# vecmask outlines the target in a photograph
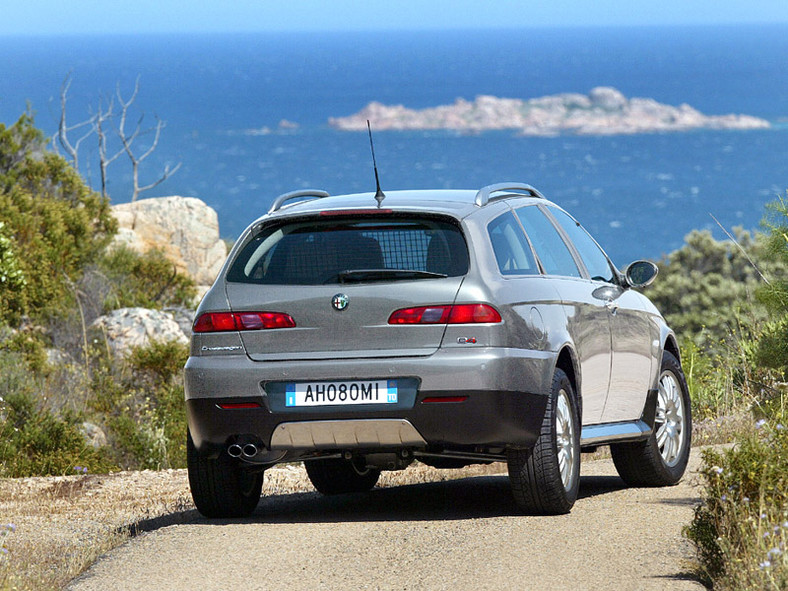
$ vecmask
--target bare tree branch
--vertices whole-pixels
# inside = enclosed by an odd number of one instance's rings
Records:
[[[95,117],[94,125],[98,138],[98,148],[100,165],[101,187],[101,191],[102,197],[107,198],[107,172],[108,166],[120,156],[124,152],[124,148],[119,149],[116,153],[111,156],[107,156],[107,138],[104,126],[105,121],[111,120],[113,114],[114,100],[109,98],[106,111],[102,111],[102,103],[100,98],[98,108],[98,112]]]
[[[60,94],[60,119],[57,133],[53,135],[53,145],[56,152],[58,143],[71,160],[75,170],[79,173],[79,149],[81,144],[95,132],[97,136],[100,169],[101,193],[103,197],[107,198],[107,170],[110,164],[125,152],[131,162],[133,185],[131,201],[136,201],[140,194],[159,185],[179,170],[181,162],[172,167],[168,163],[157,180],[143,186],[139,184],[139,168],[141,163],[152,154],[158,145],[165,123],[157,118],[155,127],[143,129],[144,114],[141,114],[133,130],[129,133],[126,128],[131,109],[139,93],[140,83],[137,76],[131,95],[126,99],[121,92],[119,82],[116,87],[117,106],[120,112],[117,114],[115,98],[106,99],[106,109],[103,100],[99,98],[98,111],[86,120],[72,126],[67,123],[67,106],[68,94],[72,81],[70,71],[62,83]],[[113,154],[108,154],[108,144],[107,123],[117,119],[116,131],[121,143],[121,148]],[[140,136],[153,132],[153,141],[138,156],[134,151],[134,144]],[[69,133],[88,127],[86,131],[74,141],[69,139]]]
[[[60,98],[61,112],[57,137],[60,144],[71,159],[74,168],[78,173],[79,169],[78,152],[81,143],[89,137],[94,131],[94,122],[95,116],[70,127],[67,125],[66,114],[67,95],[71,84],[71,73],[69,73],[61,86]],[[85,127],[88,126],[88,131],[81,136],[72,144],[67,135],[73,131]]]
[[[139,166],[157,147],[161,135],[161,131],[165,126],[164,122],[158,119],[155,127],[142,131],[142,125],[144,114],[140,117],[134,130],[129,136],[125,130],[129,109],[136,99],[139,89],[139,76],[135,83],[134,89],[129,99],[124,99],[118,85],[117,94],[121,111],[118,127],[118,133],[124,150],[130,159],[132,166],[133,192],[131,201],[135,202],[141,192],[151,189],[159,185],[177,171],[181,167],[181,162],[171,169],[167,164],[163,173],[156,181],[144,186],[139,185]],[[154,131],[154,137],[148,149],[136,156],[132,147],[134,141],[141,135],[150,131]]]

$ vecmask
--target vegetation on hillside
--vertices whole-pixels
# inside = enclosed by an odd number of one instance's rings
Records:
[[[727,324],[719,324],[736,330],[714,335],[728,342],[728,348],[714,351],[714,363],[706,370],[716,378],[703,386],[730,391],[738,409],[752,413],[754,428],[738,435],[735,447],[725,451],[705,450],[703,474],[705,482],[703,501],[685,532],[697,547],[701,576],[715,588],[737,590],[788,589],[788,426],[788,273],[788,202],[780,199],[769,205],[764,225],[767,232],[756,237],[757,248],[749,249],[756,254],[762,280],[748,288],[748,298],[736,301],[740,307],[731,306],[717,313],[718,318],[730,314]],[[713,340],[705,344],[713,351],[717,343]],[[713,315],[708,309],[700,308],[698,312]]]
[[[159,250],[140,254],[123,247],[109,247],[118,227],[107,199],[92,191],[64,158],[48,150],[44,135],[36,129],[31,114],[24,114],[13,126],[0,125],[0,350],[0,476],[71,474],[77,467],[94,473],[121,468],[159,468],[185,465],[180,369],[186,358],[186,346],[157,342],[122,359],[110,355],[102,334],[89,329],[92,320],[116,308],[135,306],[154,308],[191,305],[195,295],[194,281],[178,272]],[[106,445],[95,447],[87,442],[86,434],[97,427],[108,436]]]

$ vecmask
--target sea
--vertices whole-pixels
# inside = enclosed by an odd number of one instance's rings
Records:
[[[688,104],[708,115],[747,114],[770,120],[772,129],[745,131],[702,131],[606,136],[521,137],[514,130],[466,134],[448,131],[373,131],[382,189],[475,188],[501,181],[523,181],[533,185],[580,220],[620,266],[639,258],[658,260],[681,246],[692,229],[709,229],[720,239],[735,227],[758,230],[767,203],[787,194],[788,184],[788,25],[766,25],[715,27],[568,28],[360,32],[0,37],[0,124],[11,125],[29,108],[46,136],[55,135],[61,113],[61,91],[68,80],[65,111],[71,143],[77,143],[88,128],[77,125],[113,104],[117,125],[120,101],[129,101],[126,135],[140,127],[134,146],[139,157],[153,145],[157,121],[165,123],[154,149],[140,164],[140,185],[154,183],[166,167],[181,167],[164,182],[142,193],[140,198],[169,195],[197,196],[217,211],[222,237],[232,240],[281,193],[306,187],[341,193],[375,190],[369,139],[365,133],[333,130],[328,118],[353,114],[372,101],[421,109],[484,95],[524,99],[568,92],[586,93],[596,86],[613,86],[629,97],[647,97],[670,105]],[[113,204],[130,201],[133,186],[130,162],[122,155],[108,168],[108,191]],[[94,135],[79,142],[79,170],[95,189],[99,187],[98,145]],[[120,146],[108,133],[110,155]]]

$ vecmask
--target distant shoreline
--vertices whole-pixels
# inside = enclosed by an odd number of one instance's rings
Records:
[[[705,115],[685,103],[677,107],[661,103],[649,98],[627,98],[614,87],[596,87],[587,94],[566,93],[525,100],[490,96],[478,96],[473,102],[458,98],[453,104],[421,109],[409,109],[401,105],[387,105],[377,102],[370,102],[360,111],[350,116],[330,118],[328,123],[332,128],[345,131],[364,131],[368,120],[375,130],[433,130],[440,129],[474,133],[493,130],[517,130],[523,136],[593,135],[612,135],[687,131],[697,129],[741,130],[750,129],[767,129],[772,126],[767,120],[743,114]]]

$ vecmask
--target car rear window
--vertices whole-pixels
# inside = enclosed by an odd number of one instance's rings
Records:
[[[424,218],[358,218],[300,221],[266,227],[243,248],[232,263],[227,275],[227,281],[242,283],[316,285],[342,282],[342,273],[375,270],[383,273],[368,275],[376,280],[383,280],[388,276],[382,271],[411,271],[440,276],[460,276],[468,273],[468,249],[460,229],[448,221]]]

